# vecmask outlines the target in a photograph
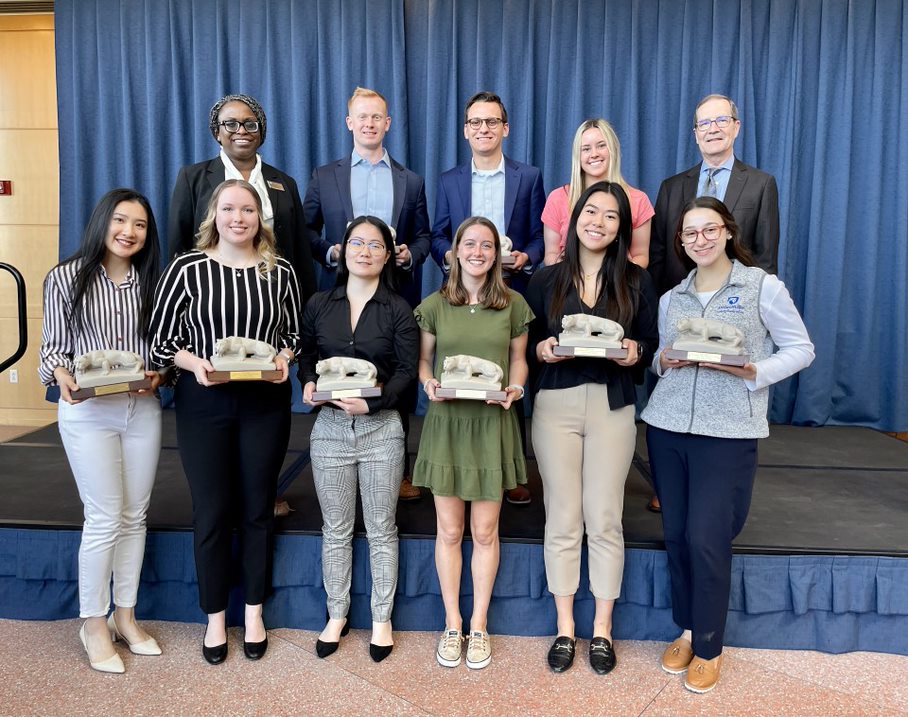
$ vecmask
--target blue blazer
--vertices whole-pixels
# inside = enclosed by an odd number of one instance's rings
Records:
[[[514,249],[527,253],[532,266],[541,263],[544,253],[543,226],[541,216],[546,200],[541,173],[538,168],[505,157],[505,220],[507,228],[506,234],[512,240]],[[454,168],[442,174],[439,180],[436,202],[435,221],[432,232],[432,254],[438,265],[444,269],[444,254],[451,249],[454,234],[461,223],[471,215],[471,164],[467,163]]]
[[[315,169],[308,185],[303,203],[304,220],[311,231],[312,255],[323,266],[320,288],[324,290],[334,286],[335,269],[326,264],[326,255],[333,245],[341,243],[348,223],[354,219],[350,188],[351,174],[351,160],[349,155]],[[397,267],[395,275],[398,291],[414,307],[421,299],[421,266],[430,252],[431,232],[423,178],[391,158],[393,195],[392,223],[397,233],[397,242],[408,246],[413,260],[409,270]]]

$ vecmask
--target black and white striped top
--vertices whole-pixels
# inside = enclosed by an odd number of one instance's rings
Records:
[[[57,385],[53,373],[56,368],[62,366],[74,374],[74,358],[93,350],[121,350],[134,352],[140,355],[149,368],[149,348],[146,336],[138,335],[138,319],[141,302],[139,279],[135,268],[131,267],[125,280],[119,286],[109,278],[103,266],[99,266],[94,282],[82,301],[82,330],[77,335],[71,315],[73,281],[81,264],[80,258],[54,268],[47,276],[44,289],[44,314],[38,372],[43,385]]]
[[[202,252],[194,250],[176,257],[166,269],[157,286],[151,324],[151,359],[157,367],[173,365],[174,355],[181,349],[207,359],[213,355],[215,343],[222,338],[237,336],[268,342],[279,351],[286,347],[298,354],[300,346],[300,295],[293,267],[284,258],[277,258],[275,268],[267,280],[260,277],[256,268],[236,269],[221,264]]]

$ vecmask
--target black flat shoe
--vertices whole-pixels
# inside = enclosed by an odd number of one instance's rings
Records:
[[[369,654],[373,661],[377,663],[382,661],[390,655],[393,649],[393,645],[382,646],[376,645],[370,642],[369,647]]]
[[[323,641],[317,638],[316,645],[316,653],[319,658],[325,658],[336,652],[339,646],[339,641],[331,642]],[[350,628],[349,615],[340,634],[342,638],[349,633]]]
[[[227,642],[217,646],[211,647],[206,646],[203,640],[202,653],[204,658],[210,665],[216,665],[224,662],[227,656],[228,650],[228,646]]]
[[[594,637],[590,643],[589,653],[590,665],[597,674],[604,675],[610,672],[615,668],[617,661],[615,652],[612,644],[607,638],[601,637]]]
[[[575,656],[575,639],[565,636],[557,636],[548,653],[547,660],[549,666],[553,672],[558,673],[564,672],[571,667]]]
[[[257,642],[248,642],[244,640],[244,653],[247,658],[251,660],[259,660],[265,655],[268,645],[267,635],[264,640]]]

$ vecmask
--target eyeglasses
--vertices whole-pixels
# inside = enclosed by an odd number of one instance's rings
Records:
[[[258,121],[254,120],[239,121],[235,120],[226,120],[218,123],[219,126],[223,126],[228,132],[233,133],[238,132],[241,126],[249,133],[252,134],[259,132],[260,125]]]
[[[472,118],[467,120],[465,124],[469,125],[470,128],[474,130],[479,130],[484,122],[490,130],[496,129],[499,125],[503,124],[503,120],[499,118]]]
[[[718,225],[714,224],[705,226],[701,230],[691,229],[687,229],[679,232],[679,237],[682,245],[688,246],[694,244],[697,240],[698,236],[702,234],[705,241],[711,243],[715,243],[719,239],[721,232],[725,225]]]
[[[371,241],[367,242],[358,238],[352,238],[347,243],[348,250],[358,254],[367,248],[370,254],[377,255],[384,253],[386,250],[384,243],[376,241]]]
[[[724,115],[713,118],[706,118],[696,121],[694,126],[695,130],[704,133],[708,131],[714,122],[719,129],[724,129],[737,120],[735,117]]]

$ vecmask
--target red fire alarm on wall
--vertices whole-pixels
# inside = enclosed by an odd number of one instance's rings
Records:
[[[12,180],[0,180],[0,196],[12,195]]]

